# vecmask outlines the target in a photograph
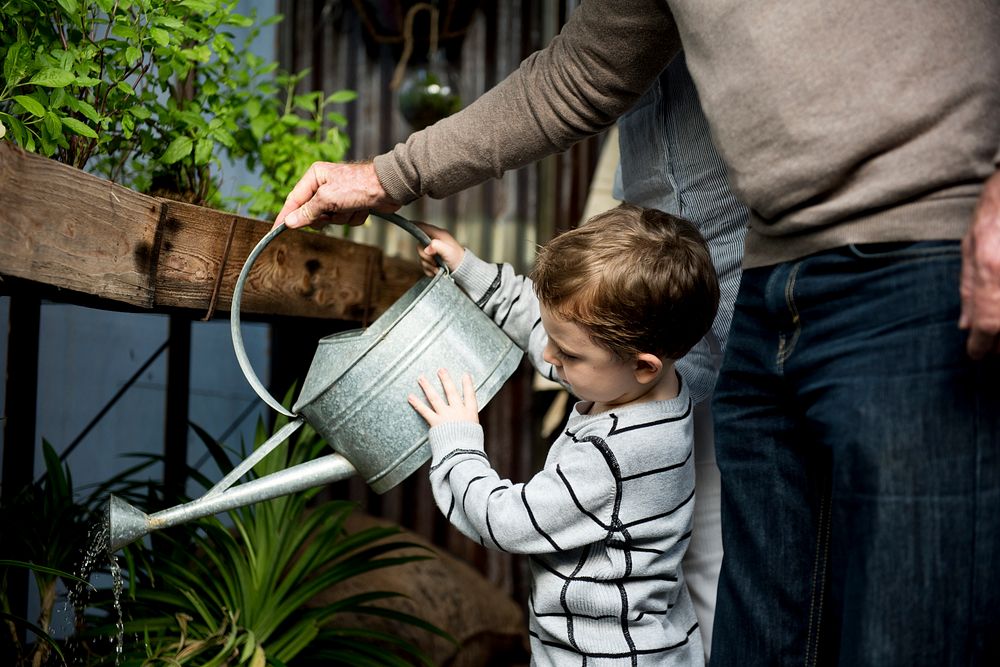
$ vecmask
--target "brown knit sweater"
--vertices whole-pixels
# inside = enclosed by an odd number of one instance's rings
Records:
[[[402,204],[424,195],[440,198],[551,154],[609,126],[634,103],[682,45],[717,146],[729,166],[732,185],[754,213],[746,241],[746,266],[767,265],[850,243],[961,238],[967,228],[983,181],[1000,166],[1000,4],[993,0],[957,0],[953,2],[786,0],[717,0],[584,0],[558,37],[464,111],[418,133],[374,161],[377,174],[387,193]]]

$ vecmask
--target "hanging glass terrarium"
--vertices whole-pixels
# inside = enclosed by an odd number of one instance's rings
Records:
[[[393,79],[391,87],[398,92],[398,102],[400,111],[414,131],[420,130],[458,111],[462,106],[458,83],[458,77],[454,70],[444,59],[438,49],[438,11],[435,5],[419,2],[408,9],[404,25],[404,48]],[[411,63],[414,42],[413,27],[415,14],[425,10],[429,13],[429,44],[426,61]]]
[[[458,87],[458,78],[453,69],[435,53],[429,63],[407,68],[398,92],[399,109],[414,131],[422,129],[460,110],[462,105]]]

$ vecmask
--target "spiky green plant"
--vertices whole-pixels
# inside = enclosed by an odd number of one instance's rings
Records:
[[[446,634],[418,618],[375,605],[398,594],[390,592],[369,592],[317,607],[307,605],[318,594],[362,573],[426,558],[398,553],[418,545],[391,538],[401,531],[394,527],[375,527],[349,534],[343,526],[354,505],[343,501],[314,502],[322,489],[317,488],[238,508],[227,513],[228,523],[213,516],[165,531],[155,537],[153,550],[129,551],[126,563],[129,578],[122,665],[207,665],[293,666],[320,660],[323,665],[394,665],[431,664],[419,648],[386,634],[360,628],[331,628],[328,623],[338,614],[349,612],[390,617],[447,638]],[[307,425],[292,442],[282,444],[255,467],[252,477],[265,475],[324,454],[325,442]],[[232,466],[222,447],[198,428],[198,432],[226,473]],[[266,440],[266,430],[258,424],[257,446]]]
[[[59,645],[48,634],[54,613],[63,595],[60,582],[67,588],[83,584],[79,578],[69,573],[78,571],[81,554],[102,514],[109,494],[113,493],[131,502],[139,502],[148,483],[141,479],[143,473],[157,461],[147,460],[132,466],[103,483],[81,488],[75,488],[69,465],[63,463],[48,441],[43,440],[45,471],[38,479],[25,485],[0,503],[0,642],[0,663],[14,665],[42,665],[52,651],[61,656]],[[14,577],[22,576],[25,568],[33,576],[38,594],[39,617],[28,619],[16,612],[8,596],[8,583]],[[26,628],[38,639],[30,642],[24,634]]]
[[[89,582],[68,572],[28,562],[0,559],[0,614],[0,618],[7,627],[3,630],[9,634],[4,641],[9,638],[12,648],[20,649],[16,655],[6,657],[14,660],[15,664],[42,663],[51,651],[62,663],[66,662],[59,642],[47,632],[48,627],[44,628],[14,613],[7,597],[8,572],[12,570],[26,570],[34,574],[44,596],[45,588],[41,578],[48,578],[53,582],[50,590],[55,591],[55,580],[60,579],[88,587]],[[18,631],[19,627],[32,632],[37,639],[28,646],[22,645]]]

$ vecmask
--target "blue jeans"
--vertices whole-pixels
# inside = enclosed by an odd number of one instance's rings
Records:
[[[723,562],[712,652],[712,667],[760,665],[929,666],[1000,664],[1000,491],[1000,361],[969,361],[964,350],[966,334],[958,329],[960,252],[957,242],[924,242],[850,246],[773,266],[745,271],[714,403],[717,458],[722,477]]]

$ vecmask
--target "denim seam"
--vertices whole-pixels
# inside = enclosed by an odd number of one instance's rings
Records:
[[[950,257],[961,254],[961,248],[957,243],[951,244],[920,248],[911,248],[881,252],[866,252],[858,246],[864,244],[848,244],[847,248],[852,256],[859,259],[884,260],[902,260],[923,259],[941,256]]]
[[[823,493],[820,501],[818,530],[810,599],[810,606],[805,653],[805,665],[814,666],[818,664],[820,638],[821,634],[820,629],[822,624],[825,587],[825,580],[830,543],[829,539],[832,522],[832,498]],[[819,599],[817,603],[817,587]]]
[[[973,565],[970,578],[969,615],[972,627],[979,628],[982,612],[981,596],[979,594],[981,590],[979,569],[977,565],[980,533],[980,520],[983,508],[982,498],[985,493],[983,480],[984,454],[983,442],[980,438],[980,427],[985,421],[983,413],[984,392],[976,391],[975,398],[973,429],[976,456],[975,461],[975,475],[973,511],[971,556]],[[985,387],[986,378],[982,363],[976,365],[973,381],[977,386]],[[982,634],[975,632],[976,642],[975,650],[982,650],[983,643]]]
[[[786,345],[784,333],[780,339],[780,346],[777,361],[778,371],[783,374],[784,370],[784,363],[792,353],[799,337],[800,327],[799,314],[795,305],[794,298],[794,290],[798,271],[801,267],[801,263],[797,263],[792,268],[786,283],[785,292],[785,301],[788,309],[792,316],[792,320],[793,328],[790,340]]]

